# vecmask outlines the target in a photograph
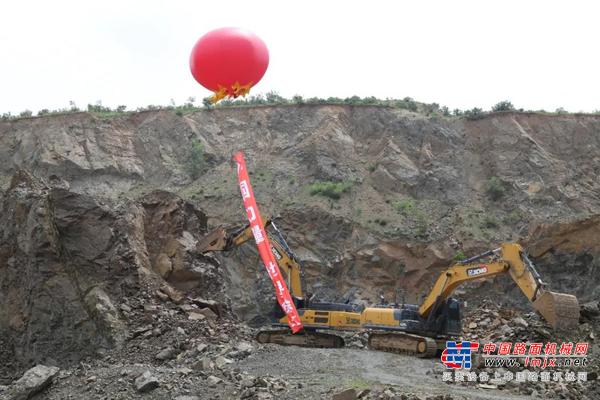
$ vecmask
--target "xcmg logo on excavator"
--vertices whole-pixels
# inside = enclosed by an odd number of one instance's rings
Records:
[[[488,271],[487,265],[481,264],[478,267],[474,268],[467,269],[467,275],[470,276],[474,276],[482,274],[489,272]]]
[[[277,251],[273,245],[271,243],[271,250],[274,256],[275,256],[277,260],[280,260],[282,258],[281,254]]]

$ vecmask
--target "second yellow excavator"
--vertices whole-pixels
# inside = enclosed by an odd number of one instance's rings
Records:
[[[265,223],[273,252],[284,275],[305,329],[293,335],[287,327],[287,318],[281,313],[276,325],[278,329],[260,331],[257,336],[258,342],[311,347],[343,347],[343,337],[322,331],[350,331],[363,330],[368,332],[370,348],[394,352],[413,354],[423,358],[433,356],[444,347],[446,340],[460,336],[462,332],[460,302],[450,296],[459,285],[465,282],[507,273],[531,302],[533,306],[552,327],[559,330],[570,329],[578,324],[579,306],[576,296],[549,291],[532,263],[520,245],[515,243],[504,243],[499,248],[459,261],[440,274],[431,290],[421,305],[401,304],[386,306],[361,307],[351,304],[317,302],[303,291],[303,274],[300,262],[288,245],[283,235],[272,219]],[[242,244],[253,238],[250,228],[246,226],[241,228],[228,231],[223,228],[217,228],[197,243],[198,252],[226,251]]]

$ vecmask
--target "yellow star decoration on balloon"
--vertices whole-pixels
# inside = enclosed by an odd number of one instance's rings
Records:
[[[245,85],[241,85],[237,80],[229,89],[220,85],[218,86],[218,90],[214,92],[213,96],[210,97],[210,102],[215,103],[223,99],[228,97],[232,98],[236,98],[240,96],[245,96],[249,93],[253,83],[251,82]]]
[[[213,103],[215,103],[223,99],[228,96],[227,89],[224,87],[220,85],[219,86],[218,90],[214,92],[214,95],[210,97],[210,101]]]
[[[246,85],[240,85],[240,83],[236,81],[236,83],[232,85],[231,90],[232,88],[233,96],[234,98],[240,96],[245,96],[249,93],[250,89],[252,86],[252,82],[251,82]]]

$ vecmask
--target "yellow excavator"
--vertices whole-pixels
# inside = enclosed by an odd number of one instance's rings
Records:
[[[421,305],[407,304],[382,305],[365,308],[354,304],[318,302],[304,292],[303,275],[301,263],[290,248],[281,232],[273,220],[267,220],[265,225],[273,253],[286,280],[304,327],[300,333],[292,334],[287,327],[287,318],[282,312],[277,316],[276,329],[260,331],[257,336],[258,342],[309,347],[344,347],[343,337],[322,331],[367,331],[369,348],[399,353],[411,354],[421,357],[431,357],[444,348],[446,339],[460,337],[462,329],[459,301],[449,296],[462,283],[507,273],[531,302],[533,306],[552,327],[558,330],[570,329],[577,325],[579,316],[579,306],[576,296],[549,291],[532,263],[520,245],[515,243],[504,243],[499,248],[459,261],[440,274],[431,290]],[[253,236],[248,225],[239,229],[227,230],[221,227],[214,230],[198,242],[197,249],[201,254],[211,251],[228,251],[249,241]]]

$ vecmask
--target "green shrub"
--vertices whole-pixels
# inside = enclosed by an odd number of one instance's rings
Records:
[[[362,99],[361,104],[363,104],[374,105],[379,103],[379,101],[376,97],[372,96],[370,96]]]
[[[504,196],[506,190],[503,183],[500,179],[496,177],[491,177],[488,181],[486,185],[486,193],[492,200],[496,201]]]
[[[281,96],[276,92],[274,91],[270,91],[265,95],[265,99],[267,104],[287,104],[288,100]]]
[[[484,228],[497,228],[499,225],[498,221],[495,217],[487,215],[488,216],[485,216],[481,224],[481,227]]]
[[[349,97],[345,99],[344,98],[344,103],[349,104],[361,104],[361,100],[362,101],[360,97],[355,95],[356,96]]]
[[[429,116],[433,116],[437,115],[440,111],[440,107],[438,103],[433,103],[429,104],[423,104],[422,107],[422,113]]]
[[[464,111],[464,115],[467,119],[474,120],[480,119],[484,117],[485,116],[485,112],[480,108],[475,107],[474,109]]]
[[[87,110],[88,112],[99,113],[108,113],[112,112],[111,108],[109,107],[103,106],[101,101],[98,101],[95,105],[89,104],[87,106]]]
[[[496,104],[492,107],[492,111],[496,112],[503,111],[511,111],[515,110],[514,106],[513,105],[510,101],[501,101]]]
[[[514,225],[521,221],[523,218],[519,210],[513,210],[503,218],[503,223],[507,225]]]
[[[194,139],[192,143],[186,166],[189,174],[193,179],[197,179],[201,174],[205,170],[206,164],[204,156],[204,147],[202,143]]]
[[[416,101],[409,97],[405,97],[404,99],[400,100],[396,100],[394,104],[397,107],[402,109],[406,109],[410,111],[416,112],[418,109],[418,105]]]
[[[453,257],[454,262],[455,261],[459,261],[462,260],[466,258],[466,256],[462,250],[458,250]]]
[[[341,198],[342,194],[348,192],[352,186],[352,182],[316,182],[311,184],[309,188],[311,195],[321,195],[336,200]]]
[[[324,99],[317,97],[312,97],[307,99],[306,98],[306,103],[309,104],[324,104],[326,103],[325,99]]]
[[[212,109],[213,105],[212,101],[210,97],[204,97],[202,101],[204,108],[208,110]]]
[[[163,109],[162,108],[161,106],[152,105],[148,105],[145,107],[138,107],[137,109],[138,113],[140,111],[151,111]]]

